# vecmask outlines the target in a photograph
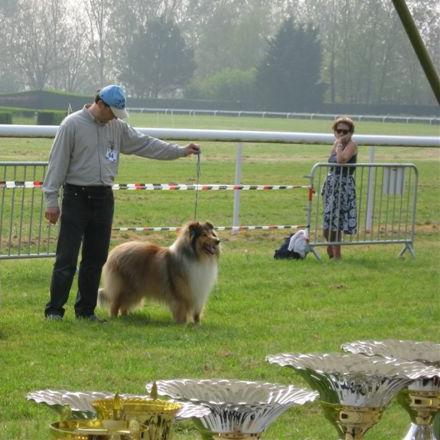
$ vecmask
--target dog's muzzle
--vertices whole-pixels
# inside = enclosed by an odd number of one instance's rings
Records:
[[[214,243],[209,244],[205,244],[203,248],[209,255],[213,255],[218,254],[219,250],[218,247],[219,249],[220,240],[218,239],[217,238],[215,242],[213,239]]]

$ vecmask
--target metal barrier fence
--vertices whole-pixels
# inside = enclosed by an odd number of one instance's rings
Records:
[[[403,244],[399,257],[407,250],[415,257],[414,240],[418,177],[418,171],[414,164],[377,163],[364,163],[341,165],[325,163],[317,163],[312,168],[310,178],[309,202],[307,214],[307,225],[310,249],[318,259],[321,259],[315,248],[320,246],[337,245],[380,244]],[[324,234],[324,220],[326,225],[328,242]],[[337,232],[342,230],[350,231],[350,234]],[[353,197],[347,196],[348,192],[353,194],[355,202],[352,201]],[[350,207],[353,212],[348,214]],[[356,224],[352,223],[355,217]]]
[[[236,192],[254,190],[284,190],[301,188],[309,190],[309,202],[307,212],[307,227],[311,251],[319,258],[316,247],[332,244],[351,245],[355,244],[400,243],[404,245],[400,255],[407,250],[414,256],[414,236],[418,175],[416,167],[412,164],[373,164],[339,165],[324,163],[318,163],[312,168],[309,185],[176,185],[144,184],[115,184],[113,190],[165,190],[170,191],[193,190],[232,190]],[[0,162],[0,259],[47,257],[54,256],[58,231],[58,227],[49,224],[44,217],[43,195],[41,188],[48,162]],[[336,174],[336,180],[342,180],[345,172],[334,172],[338,169],[355,169],[353,176],[355,182],[357,227],[354,234],[342,236],[328,243],[323,234],[322,227],[323,210],[325,203],[325,192],[321,192],[329,174]],[[219,227],[231,231],[266,229],[300,229],[300,225],[239,226],[235,225]],[[175,227],[136,227],[114,228],[121,231],[164,231],[171,230]],[[337,208],[343,202],[339,194],[334,199]]]
[[[45,206],[41,189],[48,162],[0,162],[0,259],[9,259],[47,257],[54,257],[58,232],[58,226],[49,224],[44,217]],[[193,191],[231,191],[235,193],[243,191],[280,191],[300,189],[307,191],[309,185],[285,185],[199,184],[175,184],[117,183],[111,188],[115,191]],[[234,233],[247,230],[262,230],[301,229],[304,225],[235,225],[229,226],[216,226],[216,230],[229,230]],[[129,226],[127,227],[113,227],[114,231],[126,231],[143,232],[176,231],[181,228],[174,226],[139,226]],[[234,203],[234,218],[236,213],[236,207]]]
[[[41,182],[44,178],[48,162],[0,162],[0,259],[47,257],[54,255],[58,228],[49,224],[44,217],[44,204],[42,191],[35,185],[7,185],[7,182]]]

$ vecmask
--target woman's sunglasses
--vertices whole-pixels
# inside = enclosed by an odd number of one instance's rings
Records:
[[[344,134],[344,135],[349,133],[350,131],[346,129],[336,129],[335,131],[339,134]]]

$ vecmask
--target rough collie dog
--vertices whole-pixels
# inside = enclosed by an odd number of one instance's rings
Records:
[[[210,223],[189,222],[182,227],[175,242],[169,247],[161,247],[147,242],[135,241],[127,242],[117,246],[110,253],[107,261],[103,268],[103,288],[99,290],[98,305],[109,309],[111,316],[125,315],[130,311],[142,305],[144,298],[156,300],[167,305],[171,311],[174,319],[177,323],[200,322],[202,310],[217,279],[218,267],[218,260],[220,253],[220,241],[214,230],[214,226]]]

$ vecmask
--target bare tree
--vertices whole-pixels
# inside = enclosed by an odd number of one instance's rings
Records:
[[[438,0],[410,0],[408,3],[415,21],[434,63],[440,69],[440,3]]]
[[[13,54],[12,46],[13,38],[12,39],[13,32],[12,31],[14,27],[12,23],[15,15],[18,9],[18,5],[16,0],[12,0],[10,1],[4,1],[0,3],[0,39],[2,43],[0,46],[0,58],[2,61],[0,64],[0,91],[3,92],[14,91],[21,86],[21,75],[14,71]]]
[[[329,85],[328,101],[332,102],[359,103],[430,103],[429,88],[392,4],[389,0],[346,0],[339,2],[332,0],[310,0],[301,2],[296,9],[298,21],[310,22],[319,27],[324,56],[322,77]],[[440,24],[439,3],[435,7],[436,0],[411,0],[411,5],[414,16],[428,47],[436,58],[440,45],[438,45]],[[288,6],[294,7],[292,0]]]
[[[56,0],[47,0],[43,2],[36,0],[20,0],[17,12],[11,19],[11,50],[14,55],[13,61],[25,78],[26,85],[33,89],[44,89],[52,74],[58,70],[62,63],[62,55],[64,48],[65,34],[64,30],[65,18],[63,14],[63,2]]]
[[[112,11],[114,10],[114,1],[110,0],[84,0],[85,4],[85,9],[88,22],[88,30],[87,34],[89,47],[96,69],[99,83],[99,87],[103,86],[107,80],[106,76],[108,76],[107,72],[112,68],[110,61],[110,40],[109,38],[111,30]]]
[[[91,53],[88,49],[88,40],[83,30],[87,27],[86,18],[81,14],[73,11],[71,15],[71,21],[68,28],[69,39],[67,41],[64,54],[64,62],[61,74],[64,89],[69,92],[88,91],[91,86],[90,83],[93,83],[89,77]]]

